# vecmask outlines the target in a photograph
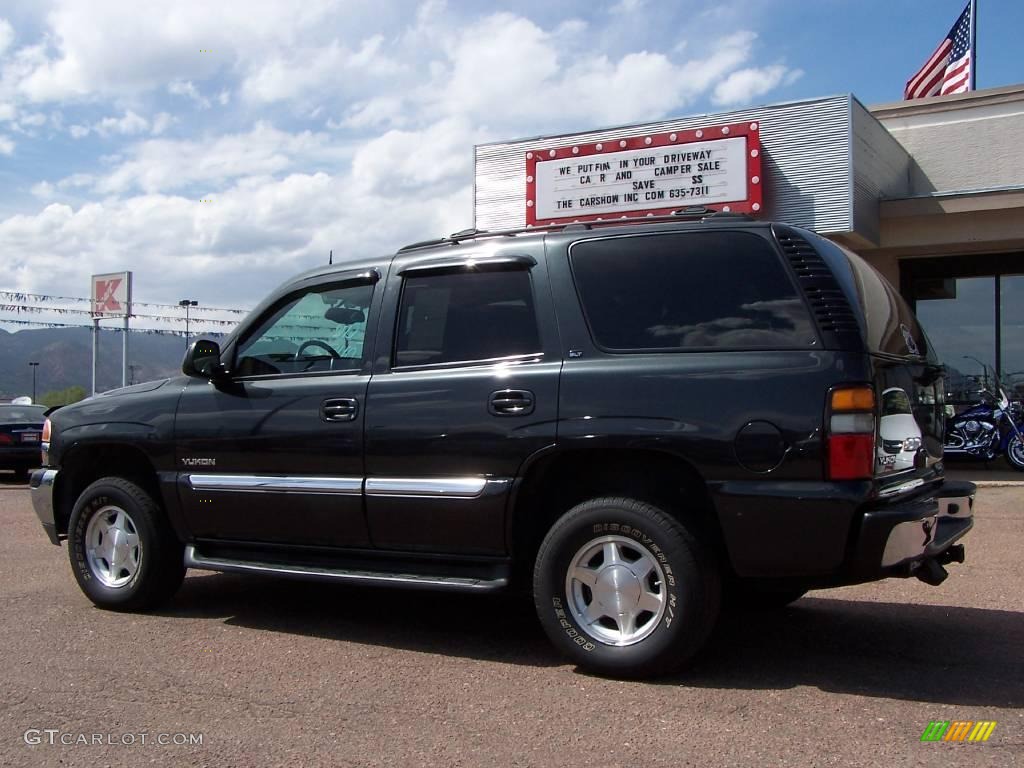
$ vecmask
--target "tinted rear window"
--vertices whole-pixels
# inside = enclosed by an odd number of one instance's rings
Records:
[[[575,243],[570,252],[573,274],[593,337],[598,345],[611,351],[720,349],[809,348],[817,343],[809,312],[779,258],[767,241],[754,234],[738,232],[695,233],[632,236]]]
[[[46,408],[42,406],[0,406],[0,421],[7,422],[19,421],[36,422],[43,422]]]

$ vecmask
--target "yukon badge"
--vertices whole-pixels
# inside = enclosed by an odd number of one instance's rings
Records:
[[[908,350],[912,355],[919,356],[919,350],[917,345],[909,328],[905,324],[901,324],[900,329],[902,333]]]
[[[216,466],[216,458],[210,458],[184,457],[181,459],[183,465],[187,467],[208,466]]]

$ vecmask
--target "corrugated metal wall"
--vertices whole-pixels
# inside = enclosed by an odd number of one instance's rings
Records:
[[[854,231],[872,245],[879,245],[880,233],[879,200],[885,198],[903,197],[910,192],[911,158],[904,148],[866,108],[855,99],[852,103],[853,136],[854,196]]]
[[[778,220],[810,228],[826,235],[854,232],[852,120],[853,97],[845,95],[730,112],[673,119],[646,124],[476,146],[475,153],[474,220],[476,228],[490,230],[525,227],[525,155],[526,151],[678,130],[683,130],[756,120],[760,125],[765,205],[761,218]],[[877,220],[872,227],[877,233]]]

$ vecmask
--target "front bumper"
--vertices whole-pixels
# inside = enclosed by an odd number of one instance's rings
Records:
[[[53,500],[53,493],[58,471],[54,469],[43,468],[35,471],[31,475],[29,484],[33,506],[51,543],[59,545],[61,540],[56,527]]]
[[[851,581],[866,581],[887,576],[912,576],[925,562],[944,554],[973,527],[973,509],[976,487],[972,482],[947,481],[935,491],[922,498],[865,511],[854,544]]]

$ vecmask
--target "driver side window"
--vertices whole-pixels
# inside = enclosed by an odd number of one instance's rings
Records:
[[[234,372],[238,376],[252,376],[359,370],[364,359],[364,336],[373,290],[373,284],[339,286],[335,284],[315,288],[293,294],[277,304],[257,327],[239,344]]]

